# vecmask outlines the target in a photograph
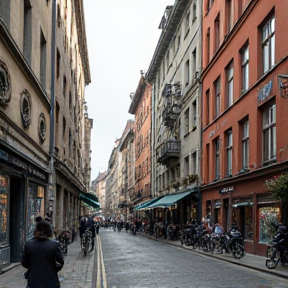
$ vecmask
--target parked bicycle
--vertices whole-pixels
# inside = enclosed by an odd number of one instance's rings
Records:
[[[93,250],[93,239],[92,232],[88,229],[87,228],[83,234],[82,233],[81,244],[81,248],[83,252],[84,256],[85,256],[90,252]]]

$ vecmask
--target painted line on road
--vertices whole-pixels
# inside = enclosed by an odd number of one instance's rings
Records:
[[[107,283],[105,267],[104,263],[102,247],[100,237],[97,237],[97,275],[97,279],[96,288],[107,288]]]

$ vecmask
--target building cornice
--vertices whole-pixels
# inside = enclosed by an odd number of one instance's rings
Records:
[[[161,64],[168,48],[174,36],[178,26],[182,19],[185,8],[189,5],[190,1],[186,0],[177,0],[173,7],[173,9],[166,25],[163,29],[158,42],[152,59],[150,65],[146,74],[146,78],[148,82],[154,82],[158,71]]]

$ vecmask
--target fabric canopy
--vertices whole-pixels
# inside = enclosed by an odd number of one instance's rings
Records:
[[[135,206],[135,210],[143,210],[148,206],[154,203],[160,199],[164,197],[162,196],[158,197],[157,197],[144,202],[145,203],[142,203],[136,207]]]
[[[91,193],[81,192],[80,195],[80,199],[86,204],[96,209],[100,209],[100,202],[99,204],[97,196]]]
[[[193,192],[194,191],[188,191],[188,192],[173,194],[174,195],[169,195],[165,196],[154,203],[153,203],[149,205],[145,207],[147,208],[155,208],[160,207],[165,208],[173,206],[177,202],[187,196]]]

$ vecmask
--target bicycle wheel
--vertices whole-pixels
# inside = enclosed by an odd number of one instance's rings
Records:
[[[88,252],[89,246],[90,245],[89,240],[90,239],[86,238],[84,248],[84,255],[86,256]]]
[[[239,259],[243,257],[244,257],[244,249],[243,245],[239,244],[240,243],[235,242],[233,246],[233,250],[232,251],[234,258]]]
[[[277,266],[280,260],[280,252],[277,248],[273,247],[269,247],[267,248],[267,252],[266,254],[268,259],[266,259],[266,263],[265,263],[267,268],[270,269],[275,269]]]

